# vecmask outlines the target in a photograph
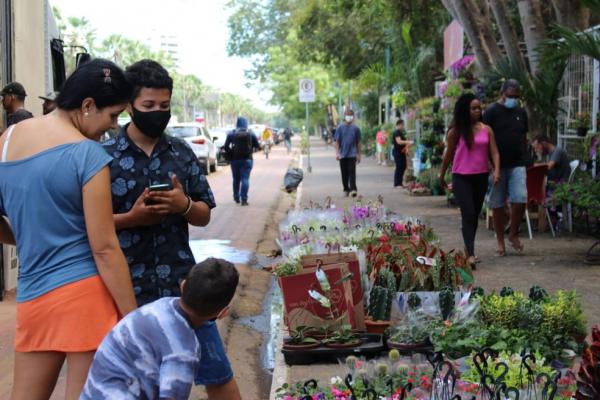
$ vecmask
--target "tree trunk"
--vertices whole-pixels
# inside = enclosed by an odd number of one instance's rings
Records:
[[[442,2],[451,15],[457,19],[463,28],[468,40],[472,47],[477,62],[482,70],[487,70],[491,69],[492,63],[492,58],[486,45],[478,24],[476,18],[462,0],[442,0]]]
[[[519,48],[519,41],[514,27],[511,20],[508,16],[508,11],[506,5],[505,0],[489,0],[491,8],[498,26],[507,55],[512,64],[525,68],[525,62],[522,54]]]
[[[539,0],[518,0],[518,7],[526,45],[528,54],[529,64],[532,75],[537,74],[539,63],[539,56],[537,48],[546,37],[546,31],[541,12]]]
[[[558,23],[563,26],[576,30],[583,30],[589,27],[590,13],[589,9],[582,4],[581,0],[552,0],[552,4],[555,11]]]
[[[472,13],[475,15],[479,28],[479,29],[483,36],[485,45],[489,50],[490,55],[494,63],[501,59],[503,55],[498,44],[498,41],[492,29],[492,22],[488,2],[483,2],[483,6],[480,8],[475,0],[465,0]]]

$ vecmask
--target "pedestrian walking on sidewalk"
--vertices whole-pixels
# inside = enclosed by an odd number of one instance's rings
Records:
[[[508,241],[517,252],[521,253],[524,248],[518,237],[519,227],[522,221],[527,201],[526,171],[527,157],[527,145],[528,117],[525,109],[519,106],[519,83],[511,78],[503,83],[500,99],[486,109],[483,115],[483,122],[491,127],[497,143],[500,157],[500,183],[491,188],[489,200],[490,206],[493,210],[494,225],[498,247],[495,253],[499,256],[504,256],[506,252],[504,237],[506,225],[509,220],[505,210],[509,198],[511,203],[510,212],[510,227]]]
[[[334,139],[336,150],[336,159],[339,160],[340,165],[343,188],[345,195],[355,197],[357,196],[356,175],[356,166],[361,160],[361,130],[353,123],[354,119],[354,113],[352,109],[345,112],[345,122],[339,125],[335,132]]]
[[[378,165],[384,165],[386,162],[386,151],[388,139],[388,132],[382,127],[376,134],[376,157]]]
[[[283,134],[284,138],[284,142],[287,149],[287,152],[288,156],[291,152],[292,148],[292,138],[293,134],[292,130],[288,127],[287,126],[284,130]]]
[[[0,242],[17,245],[20,265],[17,286],[14,372],[11,400],[50,399],[63,365],[67,361],[66,392],[64,396],[67,400],[79,399],[95,350],[120,318],[137,308],[126,260],[120,248],[112,217],[108,165],[112,160],[97,141],[106,130],[117,125],[117,117],[125,108],[133,90],[121,69],[110,61],[96,59],[82,65],[66,80],[57,99],[58,109],[46,116],[30,119],[11,126],[1,140],[0,185],[0,214],[8,217],[9,225],[4,218],[0,218]]]
[[[402,119],[398,119],[396,123],[396,129],[393,133],[393,155],[395,163],[394,187],[403,187],[403,178],[407,165],[407,159],[406,155],[408,151],[408,146],[414,142],[407,140],[407,135],[404,126],[404,122]]]
[[[439,179],[441,187],[446,187],[445,174],[450,164],[452,164],[452,190],[460,208],[462,220],[462,234],[469,265],[475,267],[475,255],[474,244],[479,218],[487,190],[490,173],[489,164],[493,165],[493,185],[496,186],[500,180],[500,164],[499,155],[493,133],[489,127],[481,122],[481,103],[471,92],[461,96],[457,101],[454,111],[454,122],[448,134],[446,150],[443,159]]]
[[[128,80],[135,88],[128,105],[131,122],[121,128],[118,135],[104,143],[105,150],[113,159],[110,165],[113,199],[114,221],[121,246],[127,258],[138,305],[144,305],[162,298],[180,295],[180,284],[195,264],[194,256],[189,245],[189,225],[206,226],[210,221],[212,209],[216,206],[212,192],[198,160],[185,140],[167,135],[164,131],[171,117],[171,102],[173,82],[167,71],[154,60],[141,60],[128,67],[125,72]],[[239,392],[215,322],[210,320],[194,330],[201,348],[200,364],[196,371],[195,384],[206,386],[208,393],[220,392],[223,398],[240,399]]]
[[[242,117],[238,117],[235,130],[229,133],[224,144],[224,148],[230,160],[231,167],[233,178],[233,196],[235,202],[244,206],[248,206],[249,183],[251,171],[253,167],[253,151],[260,148],[257,137],[252,131],[248,129],[248,122],[246,118]]]

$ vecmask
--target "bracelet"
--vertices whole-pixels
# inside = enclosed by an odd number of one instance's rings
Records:
[[[187,196],[188,202],[186,209],[181,215],[185,217],[190,211],[193,205],[193,204],[192,200],[190,196]]]

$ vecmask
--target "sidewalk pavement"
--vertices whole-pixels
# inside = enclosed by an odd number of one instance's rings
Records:
[[[551,292],[561,289],[567,290],[575,289],[579,295],[590,326],[600,322],[600,291],[597,286],[600,281],[600,266],[590,266],[583,263],[586,250],[595,240],[591,238],[563,235],[553,239],[549,232],[543,233],[534,232],[533,240],[528,240],[525,228],[520,236],[526,250],[520,256],[507,246],[507,257],[495,257],[496,242],[492,231],[485,230],[485,221],[481,220],[476,242],[476,251],[481,261],[475,273],[475,282],[488,292],[492,290],[498,291],[504,286],[527,292],[532,285],[537,284]],[[415,197],[408,195],[404,189],[393,188],[393,167],[379,166],[373,158],[366,158],[357,167],[357,181],[358,191],[365,201],[375,199],[382,194],[386,207],[400,215],[418,217],[434,228],[444,248],[449,250],[453,248],[462,249],[463,245],[460,230],[460,214],[459,209],[447,206],[445,196],[429,197]],[[302,187],[302,205],[308,205],[311,201],[323,204],[326,196],[331,196],[334,204],[339,207],[352,204],[353,198],[344,198],[339,168],[333,148],[314,138],[311,142],[311,153],[312,173],[306,173]],[[334,373],[331,365],[290,366],[274,373],[274,383],[283,381],[294,382],[311,377],[325,379]],[[306,156],[303,167],[307,171]],[[286,364],[279,363],[280,368]]]

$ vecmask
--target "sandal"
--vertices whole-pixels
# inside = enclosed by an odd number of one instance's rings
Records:
[[[476,257],[472,256],[469,256],[467,260],[467,264],[470,266],[471,270],[476,270],[477,268],[476,263],[477,265]]]
[[[515,240],[513,240],[509,239],[509,242],[515,251],[520,254],[521,253],[524,251],[524,245],[520,242],[518,238]]]

